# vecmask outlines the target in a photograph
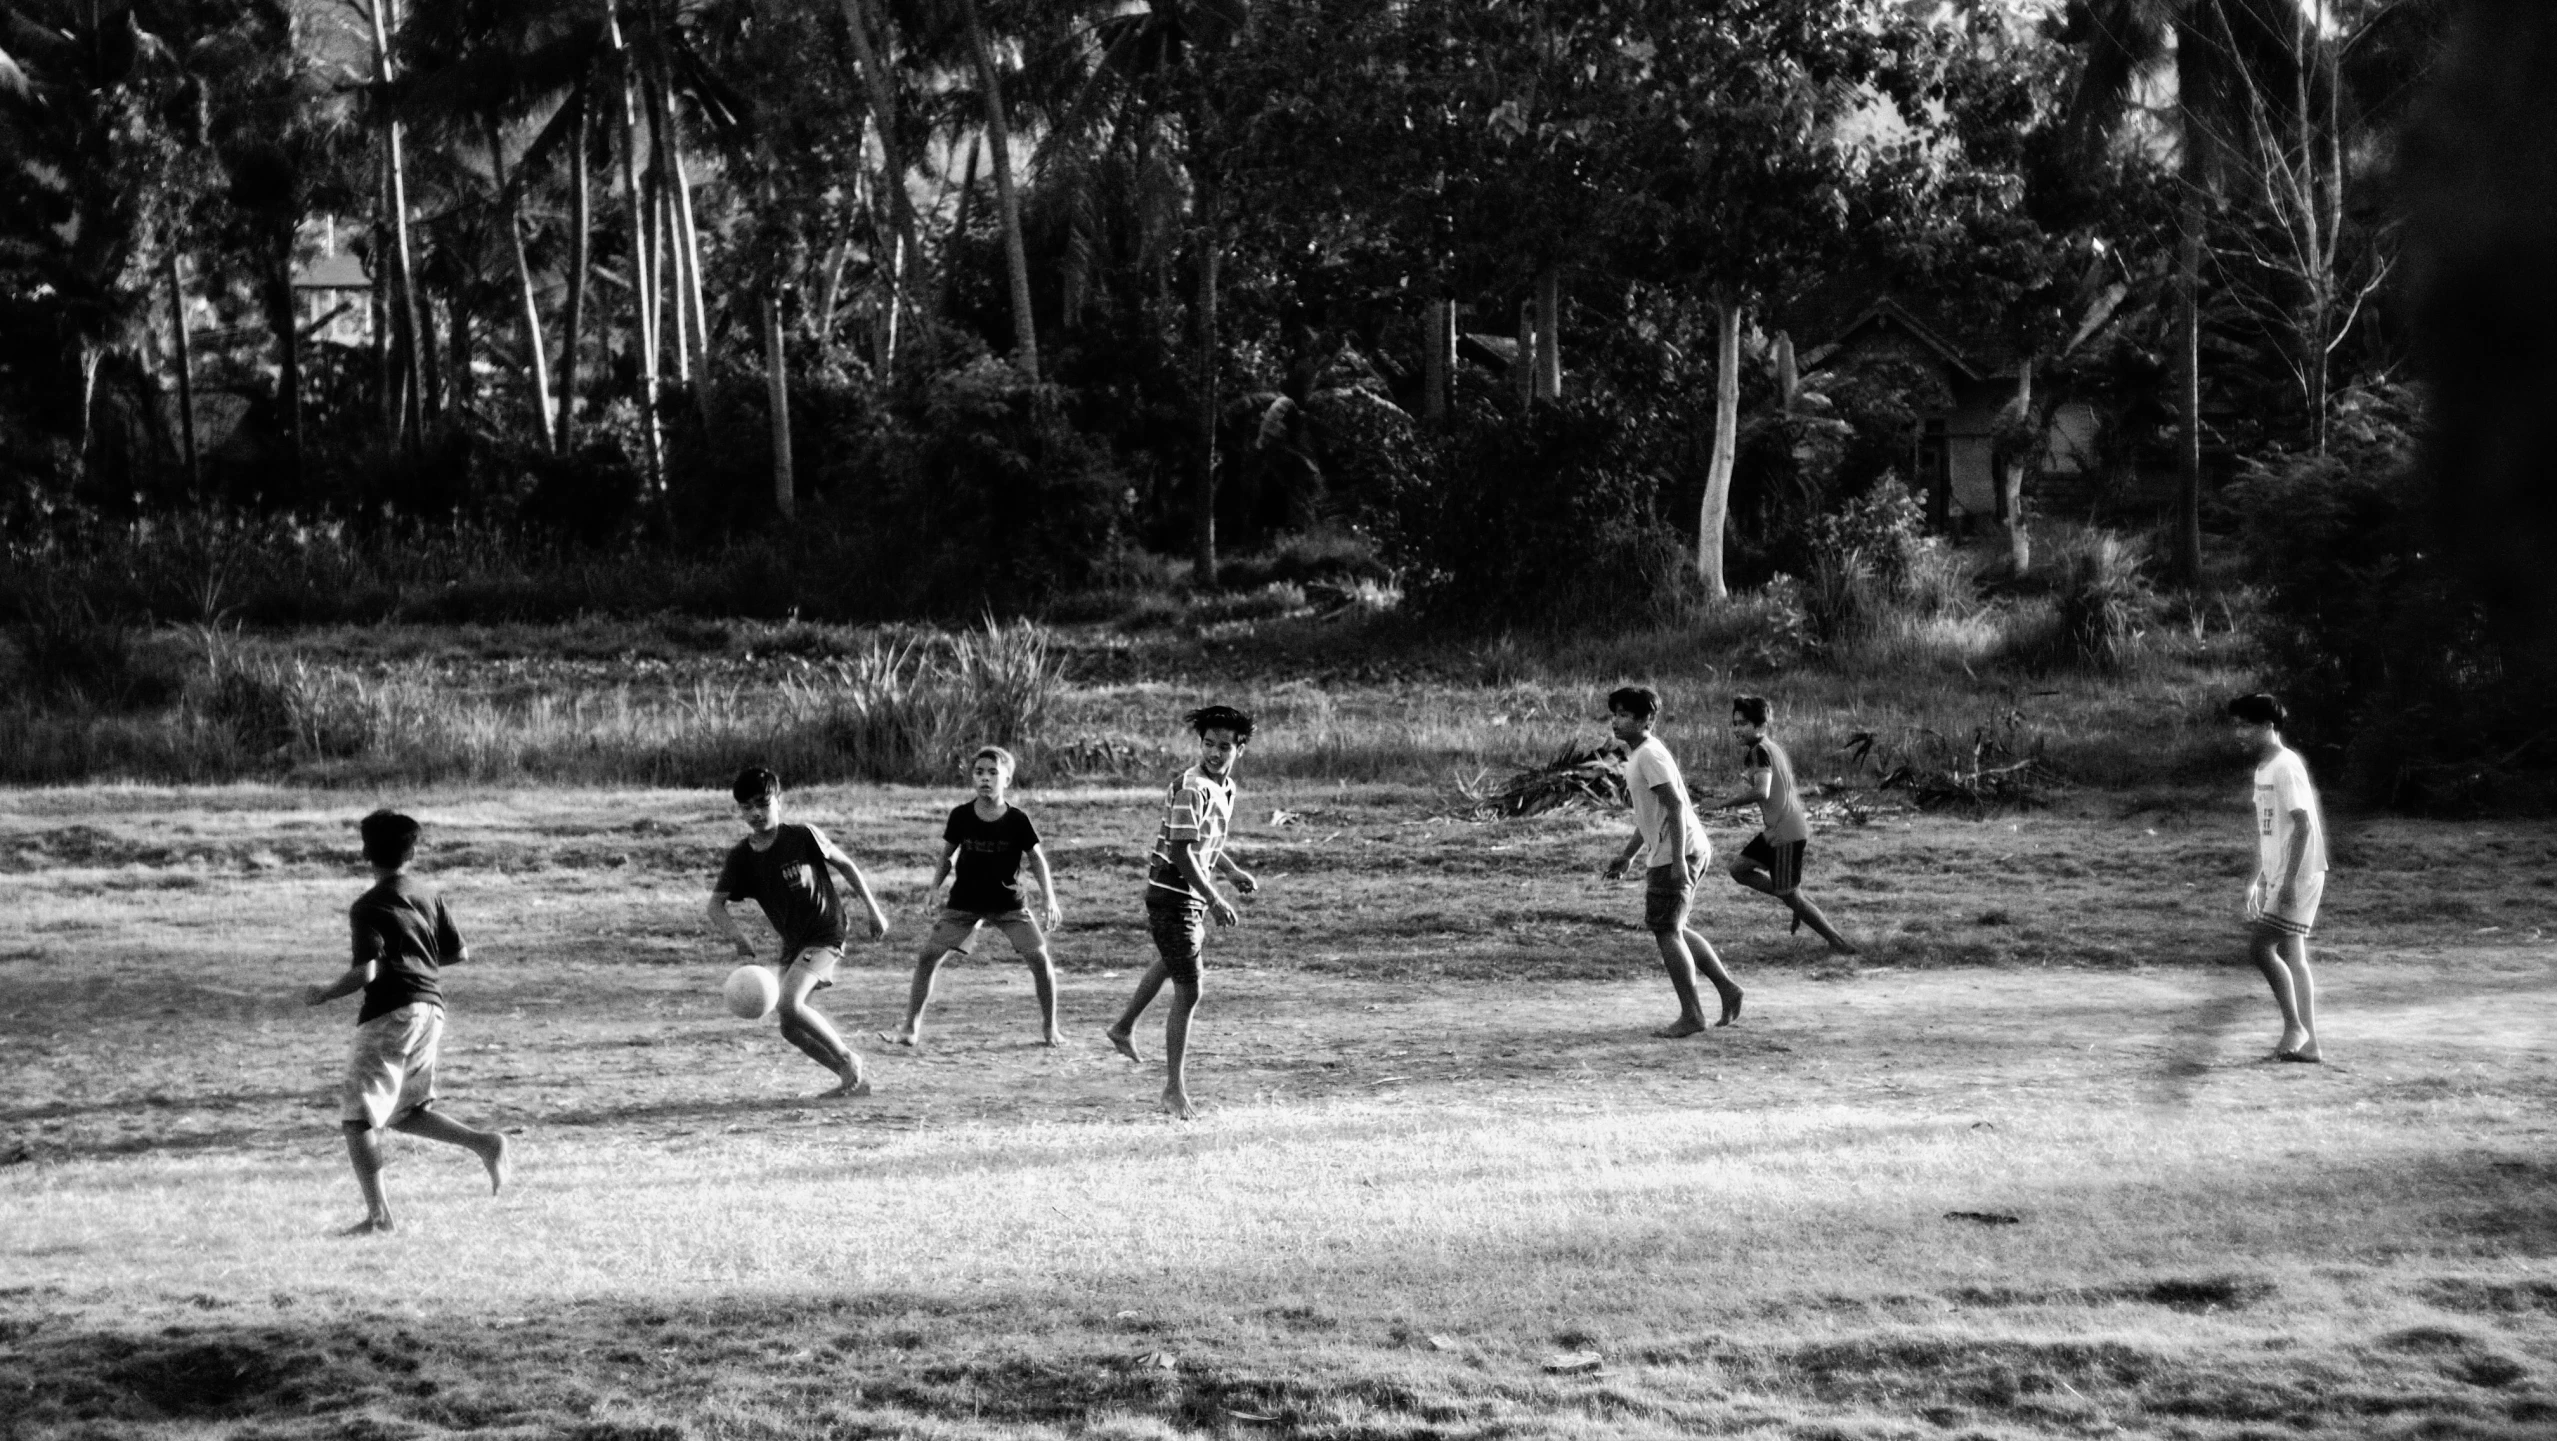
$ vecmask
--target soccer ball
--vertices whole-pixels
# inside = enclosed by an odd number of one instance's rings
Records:
[[[724,999],[732,1013],[742,1019],[759,1019],[771,1013],[778,1001],[780,993],[779,980],[769,968],[756,964],[743,964],[733,970],[723,985]]]

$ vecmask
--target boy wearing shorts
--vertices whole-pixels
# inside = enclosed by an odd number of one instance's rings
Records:
[[[1680,1007],[1677,1020],[1653,1033],[1663,1039],[1695,1035],[1706,1028],[1696,983],[1699,970],[1713,983],[1721,1002],[1716,1026],[1730,1024],[1740,1016],[1743,994],[1708,941],[1688,924],[1696,883],[1712,852],[1675,759],[1652,730],[1660,708],[1659,694],[1644,685],[1613,690],[1607,700],[1611,731],[1629,749],[1624,773],[1635,816],[1635,832],[1625,850],[1605,869],[1608,879],[1622,879],[1637,856],[1645,856],[1645,926],[1653,935]]]
[[[470,1150],[483,1162],[494,1194],[502,1188],[509,1170],[508,1141],[501,1133],[477,1130],[436,1110],[436,1067],[444,1020],[440,968],[468,960],[468,952],[437,892],[406,872],[421,830],[416,820],[382,809],[359,823],[364,855],[376,883],[351,906],[352,956],[347,970],[332,984],[305,987],[303,1001],[313,1007],[358,991],[364,993],[341,1095],[340,1122],[368,1215],[342,1235],[386,1234],[395,1228],[381,1180],[380,1132],[386,1128]]]
[[[2226,709],[2239,742],[2254,754],[2253,799],[2258,864],[2247,894],[2250,956],[2272,989],[2284,1026],[2273,1056],[2282,1061],[2316,1063],[2322,1059],[2315,1027],[2315,988],[2306,945],[2318,911],[2328,862],[2321,807],[2302,758],[2285,744],[2279,731],[2288,714],[2276,697],[2260,692],[2233,700]]]
[[[730,941],[741,959],[753,961],[757,953],[728,910],[731,901],[755,900],[778,935],[781,982],[777,1012],[782,1038],[840,1078],[828,1099],[859,1097],[871,1092],[862,1059],[808,1001],[815,990],[831,986],[848,938],[844,908],[834,882],[838,874],[855,889],[866,909],[869,935],[875,940],[887,934],[888,922],[854,860],[814,826],[783,822],[782,788],[774,772],[759,766],[747,768],[736,777],[731,793],[749,834],[730,851],[706,907],[711,926]]]
[[[1132,1040],[1133,1027],[1167,981],[1174,991],[1164,1030],[1168,1079],[1162,1099],[1163,1110],[1186,1120],[1195,1113],[1184,1082],[1189,1023],[1200,999],[1203,949],[1210,915],[1218,926],[1236,925],[1240,914],[1213,883],[1213,873],[1222,866],[1243,894],[1256,892],[1258,881],[1236,863],[1226,849],[1236,797],[1233,770],[1254,729],[1251,717],[1227,705],[1210,705],[1185,716],[1200,745],[1200,761],[1176,777],[1167,789],[1164,814],[1149,860],[1146,897],[1149,927],[1159,956],[1142,976],[1120,1020],[1106,1033],[1113,1047],[1132,1061],[1143,1061]]]
[[[1757,805],[1763,825],[1728,871],[1742,886],[1777,897],[1793,912],[1793,932],[1807,924],[1840,955],[1856,955],[1859,951],[1834,929],[1820,909],[1799,890],[1810,832],[1787,751],[1770,735],[1771,705],[1767,698],[1745,695],[1734,697],[1731,730],[1743,746],[1747,788],[1739,795],[1718,804],[1716,810]]]
[[[1043,1046],[1060,1044],[1054,966],[1045,936],[1060,924],[1061,914],[1040,836],[1030,817],[1006,798],[1017,765],[1009,750],[989,745],[977,751],[969,766],[975,799],[954,809],[946,822],[941,853],[927,898],[939,895],[943,881],[956,877],[938,920],[921,947],[911,985],[908,1014],[901,1030],[878,1033],[883,1042],[910,1047],[917,1045],[939,967],[949,954],[970,954],[981,930],[989,925],[1001,932],[1031,971],[1042,1020]],[[1032,919],[1018,872],[1025,857],[1036,867],[1044,925]]]

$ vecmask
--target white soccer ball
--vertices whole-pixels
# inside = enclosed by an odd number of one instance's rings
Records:
[[[771,1013],[780,998],[779,980],[768,967],[750,963],[736,967],[723,984],[723,996],[732,1013],[742,1019],[759,1019]]]

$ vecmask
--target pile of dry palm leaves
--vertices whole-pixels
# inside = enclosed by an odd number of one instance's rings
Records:
[[[1466,812],[1478,816],[1525,817],[1583,805],[1619,808],[1630,803],[1624,774],[1625,750],[1619,743],[1608,742],[1591,745],[1566,745],[1550,762],[1519,771],[1497,785],[1489,784],[1487,771],[1469,780],[1460,778],[1456,784]]]

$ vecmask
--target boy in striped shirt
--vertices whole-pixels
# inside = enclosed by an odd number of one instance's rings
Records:
[[[1243,894],[1255,893],[1259,883],[1225,851],[1237,793],[1232,771],[1253,732],[1251,717],[1227,705],[1210,705],[1184,717],[1200,743],[1200,760],[1173,780],[1167,790],[1164,814],[1149,860],[1146,892],[1147,920],[1159,956],[1142,976],[1124,1013],[1107,1034],[1112,1046],[1132,1061],[1143,1061],[1132,1040],[1133,1027],[1167,981],[1174,988],[1165,1028],[1167,1079],[1162,1108],[1185,1120],[1195,1113],[1186,1089],[1185,1065],[1189,1024],[1200,998],[1203,951],[1209,915],[1220,927],[1237,924],[1239,913],[1212,881],[1221,866]]]

